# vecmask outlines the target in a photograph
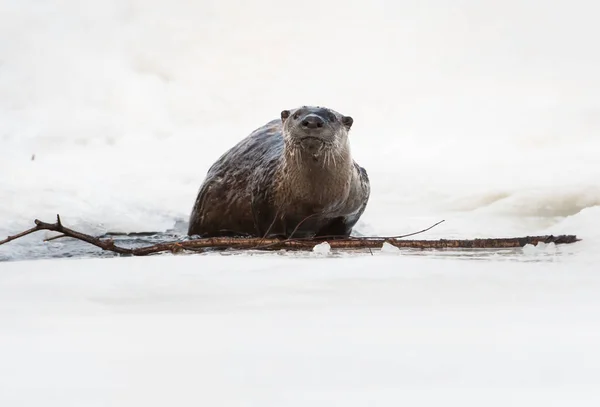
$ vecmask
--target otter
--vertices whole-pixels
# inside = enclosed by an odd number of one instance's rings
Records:
[[[271,121],[257,129],[226,152],[211,166],[199,190],[189,221],[188,235],[203,237],[228,237],[331,238],[347,238],[367,206],[370,194],[370,182],[366,171],[352,159],[348,135],[353,123],[353,117],[343,115],[331,109],[317,106],[303,106],[295,109],[281,111],[280,118]]]

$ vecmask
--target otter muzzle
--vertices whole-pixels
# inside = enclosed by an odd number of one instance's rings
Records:
[[[305,137],[301,139],[301,145],[304,150],[314,155],[315,155],[320,152],[323,148],[324,144],[322,140],[318,138],[314,137]]]

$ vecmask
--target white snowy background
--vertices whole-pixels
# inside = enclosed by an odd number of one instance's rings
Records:
[[[139,0],[73,1],[0,0],[0,238],[31,227],[34,218],[50,221],[60,212],[65,224],[90,233],[184,230],[197,190],[209,166],[221,153],[284,109],[309,104],[329,106],[356,119],[350,136],[355,159],[369,171],[373,196],[356,232],[373,235],[405,234],[447,220],[421,238],[467,238],[572,233],[584,240],[572,246],[528,248],[494,253],[441,253],[375,252],[373,256],[290,255],[170,256],[143,258],[33,260],[33,253],[50,252],[65,243],[43,244],[44,232],[0,247],[0,279],[0,406],[158,406],[455,405],[596,406],[600,401],[600,249],[600,24],[600,5],[593,1],[479,0],[246,2],[203,0]]]

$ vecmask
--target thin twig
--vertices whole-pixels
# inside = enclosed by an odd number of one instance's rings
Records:
[[[9,242],[33,233],[38,231],[40,230],[37,226],[12,236],[9,236],[5,239],[0,241],[0,245],[2,245]]]
[[[275,215],[272,222],[271,223],[269,227],[262,237],[265,238],[267,238],[268,235],[272,229],[278,218],[279,214],[279,210],[278,210]]]
[[[293,237],[298,230],[301,225],[307,220],[314,216],[320,215],[319,214],[319,213],[315,213],[307,216],[298,223],[290,235],[290,239],[293,238]]]
[[[389,239],[398,239],[406,237],[413,236],[418,234],[423,233],[430,230],[440,224],[446,221],[444,220],[442,220],[425,229],[415,232],[403,235],[393,236],[386,238]]]
[[[263,244],[262,239],[253,249],[257,250],[260,249],[265,249],[273,246],[278,244],[283,241],[302,240],[308,240],[308,239],[312,240],[312,237],[304,238],[300,238],[292,239],[293,236],[297,231],[301,224],[311,217],[319,214],[313,214],[306,217],[296,225],[289,237],[285,239],[281,239],[269,244]],[[329,238],[334,238],[334,236],[329,236]],[[323,239],[320,236],[319,239]],[[273,224],[270,225],[273,226]],[[264,241],[264,236],[263,239]]]
[[[60,239],[61,238],[68,237],[68,236],[64,234],[60,234],[62,235],[59,235],[45,239],[44,238],[44,242],[48,242],[54,240]]]

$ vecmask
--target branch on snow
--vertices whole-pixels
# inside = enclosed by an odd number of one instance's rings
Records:
[[[580,240],[575,235],[559,235],[533,236],[509,238],[469,239],[458,240],[454,239],[426,240],[401,240],[402,238],[415,235],[427,231],[443,222],[443,220],[423,230],[405,235],[386,237],[363,237],[335,238],[327,241],[327,237],[315,239],[294,238],[290,239],[226,237],[204,238],[160,243],[149,246],[134,248],[118,247],[111,238],[104,239],[85,234],[66,227],[62,223],[58,214],[57,221],[53,223],[47,223],[36,219],[33,223],[37,226],[0,241],[1,245],[41,230],[55,231],[62,234],[47,240],[69,237],[84,241],[101,249],[124,255],[143,256],[163,252],[179,253],[186,250],[196,252],[214,249],[249,250],[311,250],[318,244],[326,240],[332,249],[372,249],[381,248],[383,244],[387,243],[399,248],[433,249],[454,248],[509,248],[522,247],[528,244],[536,245],[541,242],[546,243],[567,244],[576,242]]]

